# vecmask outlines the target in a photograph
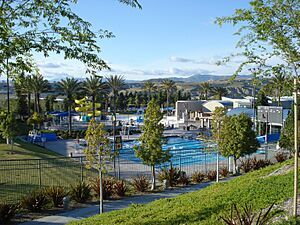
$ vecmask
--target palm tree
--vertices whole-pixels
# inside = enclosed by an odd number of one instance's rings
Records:
[[[115,138],[116,132],[116,98],[118,93],[125,85],[125,80],[123,76],[121,75],[112,75],[108,77],[106,77],[107,83],[111,91],[113,98],[113,120],[112,118],[113,126],[113,149],[115,152],[116,146],[116,136]],[[118,178],[120,178],[120,168],[118,165]],[[119,160],[119,153],[118,155],[118,162]],[[114,169],[115,167],[115,160],[114,162]]]
[[[83,90],[88,94],[86,95],[91,96],[92,100],[92,117],[95,118],[95,114],[96,110],[95,103],[96,97],[99,93],[103,92],[106,88],[106,86],[104,82],[102,81],[102,77],[93,75],[95,76],[91,76],[84,81],[83,84]]]
[[[227,94],[227,89],[222,87],[215,87],[214,89],[214,93],[219,101],[220,100],[222,99],[222,96],[226,96]]]
[[[58,82],[58,86],[62,89],[64,93],[67,97],[68,111],[68,123],[69,135],[71,135],[72,125],[72,119],[71,112],[72,104],[74,100],[74,96],[76,92],[80,89],[80,83],[77,79],[73,78],[65,78],[67,79],[62,79],[62,80]]]
[[[144,84],[143,88],[148,92],[148,98],[150,102],[151,99],[151,92],[155,90],[155,85],[154,83],[150,81],[146,81]]]
[[[205,98],[205,100],[208,100],[208,94],[212,89],[212,87],[211,87],[209,82],[204,82],[200,84],[200,89],[202,93],[203,91]]]
[[[44,79],[44,78],[41,74],[37,73],[38,74],[34,74],[31,78],[31,84],[32,90],[34,94],[35,100],[35,106],[34,108],[35,112],[40,113],[40,94],[45,92],[49,89],[49,85],[48,81]]]
[[[275,73],[273,78],[272,79],[272,86],[274,91],[274,89],[276,90],[276,94],[278,106],[280,106],[281,97],[284,89],[285,89],[287,82],[287,76],[279,71],[276,73]]]
[[[162,84],[163,90],[164,88],[167,94],[167,113],[168,115],[169,102],[169,98],[173,91],[175,91],[177,89],[176,85],[174,81],[169,79],[164,79],[162,82]]]

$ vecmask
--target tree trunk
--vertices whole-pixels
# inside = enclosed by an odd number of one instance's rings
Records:
[[[102,214],[103,212],[103,195],[102,182],[103,184],[102,179],[102,169],[101,165],[102,163],[100,153],[99,156],[99,167],[100,165],[99,172],[99,213]]]
[[[39,115],[40,113],[40,98],[39,100],[40,95],[41,94],[37,93],[37,111]]]
[[[10,113],[10,91],[9,84],[8,67],[7,70],[7,85],[6,83],[7,87],[7,112]],[[8,64],[8,61],[7,62]]]
[[[169,92],[167,90],[167,115],[169,115]]]
[[[152,179],[151,186],[151,190],[155,190],[156,186],[156,184],[155,179],[156,181],[155,174],[155,165],[154,164],[152,165],[151,166]]]
[[[233,169],[233,174],[237,174],[237,160],[235,156],[233,156],[234,162],[233,160],[234,166],[233,164],[234,169],[233,167],[234,171]]]
[[[30,117],[31,113],[31,94],[29,93],[27,93],[28,105],[28,117]]]
[[[69,121],[69,125],[68,123],[69,127],[68,126],[69,129],[69,136],[71,136],[72,124],[72,120],[71,109],[71,105],[69,100],[69,105],[68,109],[69,107],[68,113]]]
[[[93,114],[92,112],[92,117],[95,118],[95,97],[93,94],[92,99],[92,108]]]

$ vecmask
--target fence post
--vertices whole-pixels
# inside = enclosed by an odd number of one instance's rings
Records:
[[[82,155],[80,158],[80,177],[82,183],[83,181],[83,164]]]
[[[206,153],[204,154],[205,158],[205,172],[207,175],[207,154]]]
[[[41,167],[41,159],[38,159],[38,166],[39,180],[39,188],[43,187],[42,186],[42,182]]]
[[[180,150],[179,159],[179,166],[181,172],[181,152]]]

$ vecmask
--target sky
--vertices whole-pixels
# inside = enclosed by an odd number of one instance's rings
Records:
[[[106,29],[114,33],[115,38],[98,40],[102,51],[99,56],[111,66],[111,71],[100,71],[99,74],[104,75],[115,74],[122,75],[129,80],[143,80],[152,78],[185,77],[197,74],[210,75],[232,75],[241,61],[237,60],[225,65],[217,66],[216,62],[226,56],[238,51],[235,47],[239,37],[234,34],[238,28],[230,25],[220,27],[214,23],[216,17],[232,15],[236,8],[248,8],[248,0],[239,1],[233,0],[140,0],[143,9],[132,8],[120,3],[116,0],[78,0],[77,4],[72,7],[75,12],[84,19],[92,23],[94,30]],[[83,78],[88,76],[85,72],[85,66],[78,61],[70,60],[65,60],[59,55],[52,55],[46,59],[40,55],[35,55],[38,66],[45,77],[50,80],[68,77]]]

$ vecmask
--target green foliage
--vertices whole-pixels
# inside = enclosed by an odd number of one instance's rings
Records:
[[[17,208],[18,208],[17,205],[14,204],[0,203],[0,224],[7,224],[12,220],[10,219],[14,218]]]
[[[197,172],[197,171],[193,173],[191,177],[192,181],[192,182],[197,183],[201,183],[205,178],[205,174],[201,172]]]
[[[224,118],[220,132],[219,149],[222,155],[226,157],[232,156],[236,159],[241,157],[255,152],[259,146],[255,133],[252,129],[252,121],[247,115],[243,113],[237,116],[236,115]]]
[[[163,182],[163,180],[168,180],[170,186],[172,187],[178,184],[178,180],[180,179],[181,172],[179,168],[176,168],[172,166],[170,168],[164,167],[166,168],[163,168],[161,172],[160,172],[158,177],[160,182]]]
[[[49,202],[49,201],[45,192],[43,189],[39,189],[41,190],[36,190],[32,192],[26,196],[23,197],[21,201],[21,205],[23,209],[26,209],[32,212],[39,212],[46,207],[46,206]]]
[[[160,164],[169,160],[170,156],[169,151],[163,151],[162,148],[163,126],[164,125],[159,123],[162,118],[162,114],[160,111],[160,107],[154,99],[149,102],[145,115],[144,120],[144,126],[142,127],[143,133],[139,140],[141,141],[141,145],[135,148],[135,154],[147,165],[155,165]]]
[[[71,199],[79,203],[84,203],[91,198],[91,188],[87,183],[83,182],[78,182],[72,185],[71,184],[71,188],[70,193]]]
[[[45,189],[45,195],[51,200],[54,207],[58,207],[63,205],[63,198],[68,195],[68,192],[66,192],[64,187],[58,186],[52,186]]]
[[[279,142],[279,146],[282,148],[285,148],[292,152],[294,151],[294,109],[292,109],[289,113],[284,125],[283,129],[282,129]]]
[[[34,112],[32,116],[28,118],[27,122],[28,124],[33,126],[34,129],[36,126],[41,124],[43,120],[43,118],[36,112]]]
[[[138,224],[142,225],[151,224],[192,224],[215,225],[221,223],[220,216],[230,216],[230,206],[232,202],[240,205],[251,204],[253,212],[257,212],[261,209],[269,207],[273,203],[280,204],[293,196],[293,171],[286,174],[277,176],[266,176],[284,165],[278,164],[260,170],[255,171],[236,178],[227,182],[216,183],[206,188],[193,192],[185,194],[169,199],[162,199],[146,204],[106,213],[102,215],[97,215],[84,220],[71,222],[71,225],[79,224],[83,225],[88,224],[104,224],[108,225],[113,224]],[[288,161],[284,164],[292,164],[292,161]]]
[[[281,65],[269,66],[275,64],[270,62],[276,57],[285,62],[284,69],[284,74],[289,74],[294,73],[295,76],[298,76],[297,69],[300,59],[299,43],[300,43],[298,34],[299,28],[299,7],[300,3],[299,0],[292,1],[272,0],[251,0],[248,7],[241,9],[237,9],[232,16],[218,18],[216,22],[221,25],[225,23],[229,23],[235,25],[241,25],[236,34],[241,36],[240,40],[236,46],[243,49],[242,53],[236,54],[240,57],[242,54],[246,59],[238,68],[235,74],[236,75],[242,71],[244,67],[254,65],[258,67],[260,74],[267,75],[275,74],[273,69]]]
[[[17,134],[18,128],[17,123],[15,119],[15,116],[11,113],[9,113],[9,114],[3,111],[0,114],[0,126],[1,136],[4,138],[13,139]]]
[[[266,106],[270,105],[268,103],[268,99],[263,91],[260,90],[257,95],[257,100],[255,102],[255,108],[257,108],[257,106]]]
[[[226,112],[227,112],[226,108],[222,107],[216,107],[213,113],[212,120],[212,131],[214,139],[218,142],[219,138],[219,131],[221,130],[222,122],[226,116]]]
[[[140,176],[134,177],[132,179],[132,184],[135,190],[135,191],[140,192],[144,192],[148,190],[150,183],[148,177],[147,177],[143,175],[138,175]]]
[[[105,130],[105,126],[102,122],[98,124],[95,120],[96,119],[91,119],[87,130],[86,133],[85,139],[87,143],[88,147],[84,150],[84,154],[86,155],[90,167],[96,165],[97,168],[102,171],[106,168],[106,163],[110,160],[111,150],[110,141],[108,135],[108,134]]]
[[[270,213],[274,205],[273,203],[265,212],[263,209],[258,213],[253,212],[253,209],[251,205],[249,207],[248,205],[242,206],[242,209],[239,209],[236,204],[233,204],[231,208],[231,214],[229,217],[225,217],[221,216],[221,219],[228,225],[264,225],[269,224],[269,222],[272,217]]]
[[[165,162],[169,160],[171,156],[168,150],[163,151],[162,146],[162,141],[164,126],[160,122],[163,116],[161,112],[160,113],[160,108],[155,99],[152,99],[148,104],[146,112],[144,118],[144,126],[142,127],[143,133],[139,139],[142,145],[136,146],[134,148],[136,156],[142,160],[144,164],[151,166],[152,172],[152,189],[156,188],[155,187],[155,175],[154,166]]]

